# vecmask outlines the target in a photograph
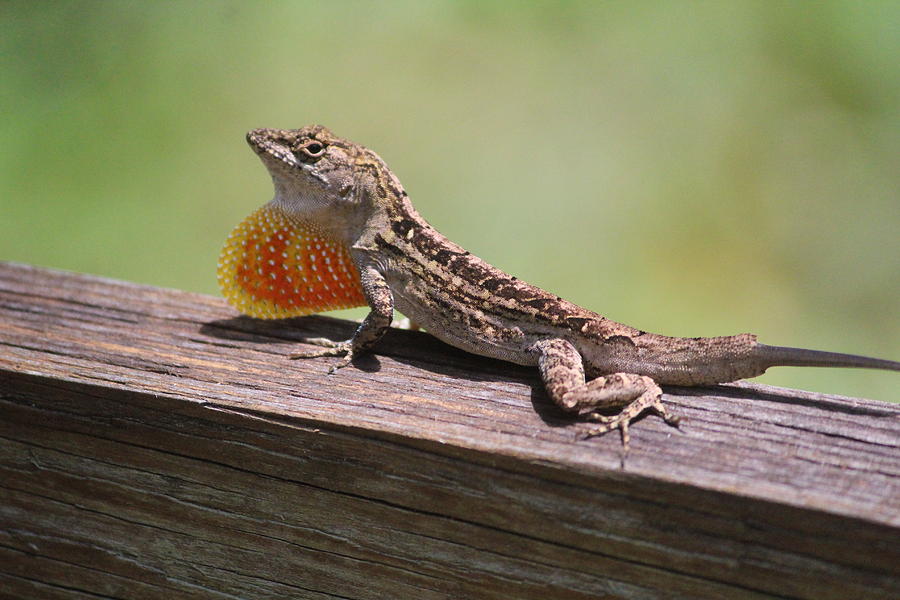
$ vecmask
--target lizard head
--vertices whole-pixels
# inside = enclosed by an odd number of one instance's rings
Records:
[[[256,129],[247,133],[247,141],[267,168],[273,180],[275,191],[274,203],[288,218],[310,223],[332,238],[349,242],[357,237],[371,216],[379,208],[374,195],[386,189],[384,185],[379,185],[379,178],[387,177],[396,181],[379,157],[364,147],[336,136],[328,129],[318,124],[294,130],[268,129]]]
[[[274,182],[275,198],[249,215],[231,231],[221,251],[218,266],[218,280],[225,299],[243,313],[260,318],[283,318],[365,305],[366,301],[351,249],[371,221],[372,207],[379,204],[369,194],[370,183],[365,174],[370,168],[365,166],[367,149],[337,137],[323,127],[313,126],[297,130],[257,129],[246,134],[248,142],[267,168]]]

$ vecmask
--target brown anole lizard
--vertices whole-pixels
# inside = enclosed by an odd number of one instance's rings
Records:
[[[662,404],[660,384],[688,386],[723,383],[758,376],[773,366],[853,367],[900,370],[900,362],[850,355],[760,344],[752,334],[706,338],[678,338],[649,333],[613,321],[500,271],[443,236],[418,215],[398,179],[377,154],[365,147],[334,135],[322,126],[311,126],[295,130],[259,129],[249,132],[246,139],[272,175],[276,197],[241,223],[228,238],[219,262],[219,282],[225,296],[240,311],[261,318],[280,318],[367,304],[371,309],[350,340],[339,342],[318,338],[303,340],[325,348],[292,354],[292,358],[343,356],[330,372],[350,364],[353,358],[371,350],[390,326],[395,308],[439,339],[471,353],[538,368],[549,396],[563,411],[579,414],[597,423],[585,435],[598,435],[618,428],[627,453],[629,422],[646,410],[657,414],[672,426],[679,422]]]

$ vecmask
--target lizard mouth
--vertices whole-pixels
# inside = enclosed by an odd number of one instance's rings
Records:
[[[265,129],[254,129],[247,133],[246,140],[255,153],[261,157],[266,164],[279,163],[291,167],[298,167],[298,161],[291,151],[289,145],[278,139],[277,130]]]

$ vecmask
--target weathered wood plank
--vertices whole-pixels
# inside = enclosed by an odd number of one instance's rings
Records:
[[[69,598],[450,598],[614,598],[694,597],[887,598],[900,596],[900,408],[894,405],[744,384],[696,390],[668,389],[666,399],[686,420],[680,433],[651,418],[633,427],[632,451],[625,469],[620,469],[617,437],[574,442],[575,428],[550,405],[531,370],[466,355],[419,333],[393,330],[379,347],[378,356],[326,377],[328,359],[291,362],[283,357],[302,335],[348,336],[354,324],[324,317],[268,323],[242,318],[215,298],[11,264],[0,264],[0,588],[12,597]]]

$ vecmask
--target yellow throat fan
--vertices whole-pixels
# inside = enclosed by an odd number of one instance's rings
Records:
[[[218,282],[223,295],[231,305],[243,313],[253,317],[271,319],[306,315],[324,311],[362,306],[366,304],[358,273],[347,249],[344,245],[322,236],[311,227],[288,220],[280,210],[268,203],[243,220],[231,233],[221,251],[218,266]]]

